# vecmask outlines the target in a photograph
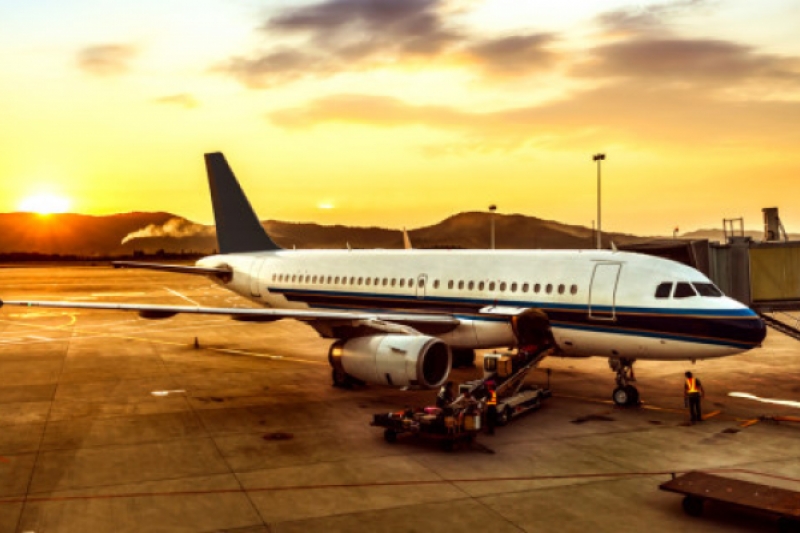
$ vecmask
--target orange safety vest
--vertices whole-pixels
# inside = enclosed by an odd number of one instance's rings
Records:
[[[696,386],[696,378],[687,378],[686,382],[687,392],[688,394],[699,393],[699,391]]]
[[[487,401],[487,405],[496,405],[497,403],[497,398],[496,393],[493,389],[492,391],[489,391],[489,397]]]

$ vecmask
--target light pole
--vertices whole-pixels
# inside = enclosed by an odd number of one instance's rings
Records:
[[[597,161],[597,245],[597,249],[602,249],[601,238],[601,161],[605,160],[606,156],[607,155],[600,153],[593,155],[593,161]]]
[[[491,229],[490,238],[490,247],[493,251],[495,248],[495,219],[494,214],[497,208],[498,207],[493,204],[488,207],[490,214],[490,225]]]

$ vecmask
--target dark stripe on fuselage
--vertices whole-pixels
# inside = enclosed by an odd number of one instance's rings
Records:
[[[407,296],[298,290],[288,290],[270,287],[271,294],[282,294],[288,301],[301,302],[315,308],[357,309],[384,312],[411,310],[420,313],[451,314],[462,318],[483,320],[488,319],[508,321],[505,317],[493,317],[478,313],[481,308],[491,305],[541,309],[546,312],[553,326],[591,331],[669,338],[691,342],[723,345],[746,349],[759,345],[764,337],[764,323],[748,308],[724,310],[616,307],[614,320],[610,320],[611,308],[593,306],[592,313],[596,317],[590,317],[588,305],[535,302],[444,298],[434,297],[419,298]]]

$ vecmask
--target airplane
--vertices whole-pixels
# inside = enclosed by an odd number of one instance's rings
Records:
[[[725,295],[703,274],[687,265],[652,256],[613,250],[285,250],[276,245],[261,225],[222,152],[204,154],[216,226],[219,252],[186,266],[120,261],[115,267],[144,268],[209,277],[219,285],[262,306],[256,309],[244,308],[16,300],[3,303],[12,306],[132,311],[147,319],[164,319],[179,314],[226,315],[239,321],[266,322],[289,318],[309,323],[322,337],[334,339],[328,354],[334,386],[346,387],[359,383],[429,389],[441,387],[455,364],[475,364],[475,350],[503,347],[547,346],[550,355],[565,357],[607,357],[617,382],[611,397],[618,406],[638,405],[639,392],[632,383],[635,360],[692,361],[740,354],[761,345],[767,328],[755,311]]]

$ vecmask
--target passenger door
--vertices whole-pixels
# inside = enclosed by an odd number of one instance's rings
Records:
[[[599,263],[595,265],[592,277],[589,294],[589,318],[596,320],[615,320],[615,302],[617,286],[622,265],[621,263]]]
[[[422,274],[418,276],[416,284],[416,295],[417,299],[424,299],[426,295],[426,290],[427,280],[428,276],[426,274]]]

